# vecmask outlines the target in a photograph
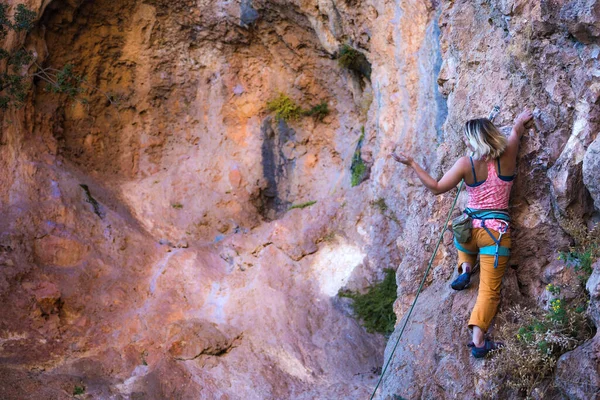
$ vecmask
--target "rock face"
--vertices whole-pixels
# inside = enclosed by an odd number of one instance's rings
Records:
[[[459,136],[465,119],[485,115],[497,103],[502,111],[495,122],[501,126],[510,125],[512,119],[525,105],[534,110],[536,126],[522,140],[518,164],[518,176],[512,193],[513,247],[509,269],[504,277],[501,311],[515,304],[537,301],[542,307],[546,299],[544,288],[547,283],[564,283],[563,267],[554,261],[559,250],[565,250],[569,244],[570,226],[597,221],[598,209],[593,204],[598,179],[597,156],[593,144],[598,134],[598,54],[593,24],[583,22],[593,20],[593,2],[480,2],[455,1],[442,3],[438,8],[443,64],[438,77],[441,92],[447,96],[448,113],[440,146],[443,150],[430,170],[447,170],[463,149]],[[476,398],[485,394],[487,362],[473,360],[466,345],[471,339],[465,323],[475,301],[477,286],[460,293],[452,293],[448,287],[454,259],[451,241],[449,236],[434,263],[434,275],[415,308],[415,315],[392,358],[389,374],[385,377],[379,398]],[[431,220],[441,221],[450,206],[451,194],[436,207],[422,207],[422,211],[414,214],[415,226],[428,226],[401,235],[398,241],[406,250],[399,268],[399,316],[403,315],[414,296],[418,276],[422,276],[431,250],[426,244],[441,230],[438,221],[430,231]],[[571,398],[588,398],[599,374],[595,369],[594,339],[561,360],[556,379],[561,395]],[[397,332],[390,338],[385,357],[390,357]],[[566,368],[570,378],[592,374],[580,384],[580,379],[566,379]],[[434,20],[438,15],[434,12],[423,15]],[[580,385],[591,385],[584,391]]]
[[[399,144],[439,178],[465,150],[460,137],[465,119],[486,115],[495,104],[502,106],[498,124],[507,126],[524,105],[535,109],[536,127],[523,140],[512,203],[514,252],[504,283],[503,307],[526,300],[542,301],[545,284],[568,279],[555,254],[569,246],[572,221],[593,222],[598,219],[598,103],[600,92],[597,6],[595,1],[401,1],[308,0],[170,1],[115,0],[100,2],[26,0],[26,5],[38,13],[37,27],[28,34],[10,32],[2,48],[33,50],[37,65],[56,68],[73,63],[75,73],[87,78],[75,100],[48,90],[38,77],[23,108],[1,112],[0,163],[0,296],[7,306],[0,311],[0,393],[2,398],[71,398],[76,389],[91,398],[271,399],[368,398],[398,333],[392,334],[386,352],[384,336],[366,333],[336,294],[341,289],[361,289],[383,277],[384,268],[397,268],[398,298],[395,307],[399,321],[411,303],[455,193],[434,197],[419,186],[417,178],[387,156]],[[475,300],[476,286],[460,295],[449,290],[456,253],[447,234],[411,322],[385,376],[377,398],[474,398],[481,394],[485,364],[470,359],[466,321]],[[589,374],[597,347],[595,338],[560,361],[555,380],[565,397],[586,398],[568,374]],[[265,104],[283,92],[306,110],[325,101],[331,113],[321,120],[306,115],[289,121],[277,120]],[[350,44],[367,56],[370,75],[341,68],[335,58],[343,44]],[[370,171],[369,179],[351,188],[351,164],[360,140],[360,155]],[[597,386],[597,373],[584,382]]]
[[[555,379],[555,383],[568,398],[592,399],[598,396],[597,388],[600,386],[600,363],[598,359],[598,355],[600,351],[600,337],[598,332],[595,337],[578,348],[564,355],[559,359]],[[596,263],[594,270],[587,283],[586,288],[590,295],[590,304],[589,313],[593,320],[597,329],[600,325],[600,263]],[[588,372],[582,375],[581,371]]]

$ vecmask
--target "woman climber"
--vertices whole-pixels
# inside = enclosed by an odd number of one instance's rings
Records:
[[[474,155],[459,158],[450,170],[446,172],[439,182],[434,179],[412,158],[404,153],[395,151],[390,154],[395,160],[412,168],[423,184],[435,195],[443,194],[455,187],[463,178],[467,186],[468,204],[462,216],[454,220],[454,241],[458,250],[458,277],[450,286],[457,291],[468,287],[478,253],[480,265],[480,283],[477,299],[468,324],[473,334],[472,355],[477,358],[483,357],[491,350],[497,348],[497,344],[485,338],[485,334],[496,312],[500,299],[500,288],[502,279],[509,257],[511,244],[508,209],[509,196],[516,170],[516,162],[520,140],[525,130],[525,124],[532,119],[532,113],[526,108],[516,119],[509,137],[503,136],[490,120],[485,118],[469,120],[465,126],[465,134],[467,145]],[[456,228],[463,227],[462,233]]]

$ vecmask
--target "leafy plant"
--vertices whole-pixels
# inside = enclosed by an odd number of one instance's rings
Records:
[[[55,72],[55,82],[48,82],[47,90],[52,91],[54,93],[62,93],[66,94],[70,97],[74,97],[80,93],[85,89],[78,87],[78,83],[82,81],[82,78],[74,74],[73,70],[74,66],[71,64],[67,64],[61,69]]]
[[[12,106],[18,108],[23,106],[33,78],[46,83],[46,90],[55,93],[67,95],[70,99],[74,99],[85,91],[83,85],[102,93],[113,106],[117,103],[116,98],[87,83],[85,79],[75,73],[75,67],[69,63],[60,69],[48,67],[43,67],[37,63],[33,53],[23,48],[21,48],[11,53],[4,49],[0,49],[0,60],[8,60],[5,71],[0,72],[0,109],[7,109]],[[12,22],[8,16],[9,5],[0,4],[0,39],[4,38],[10,29],[16,32],[28,32],[33,28],[36,15],[34,11],[28,9],[22,4],[17,5]],[[79,100],[83,103],[87,102],[86,98]],[[33,70],[33,72],[23,72],[24,66],[27,71]]]
[[[329,115],[330,111],[328,107],[328,104],[325,100],[317,105],[312,107],[311,109],[304,111],[303,110],[303,115],[309,116],[313,116],[317,121],[322,122],[324,118],[328,115]]]
[[[24,49],[20,49],[11,54],[4,49],[0,49],[0,60],[8,59],[7,70],[0,73],[0,109],[7,109],[10,105],[15,105],[19,106],[23,104],[29,87],[29,82],[19,73],[19,69],[24,65],[29,64],[32,60],[32,54]],[[17,32],[28,31],[33,27],[33,22],[36,16],[35,12],[28,10],[23,4],[19,4],[16,8],[12,21],[7,17],[9,6],[5,4],[0,4],[0,39],[3,39],[7,34],[9,29]]]
[[[364,294],[358,292],[346,291],[340,291],[339,296],[353,299],[352,307],[355,315],[366,329],[370,333],[377,332],[388,335],[393,332],[396,321],[396,316],[393,309],[393,305],[397,297],[397,288],[395,272],[393,269],[385,269],[385,278],[380,282],[370,286]]]
[[[11,22],[7,15],[9,6],[6,4],[0,4],[0,39],[4,38],[7,34],[9,29],[19,32],[22,31],[30,31],[33,27],[33,22],[37,14],[33,11],[29,10],[22,4],[18,4],[14,15],[14,22]]]
[[[275,117],[277,121],[282,120],[286,121],[286,122],[299,119],[302,116],[313,116],[318,121],[322,122],[325,117],[330,113],[327,102],[323,101],[317,105],[305,110],[286,94],[280,93],[279,96],[267,102],[267,109],[272,112],[275,112]]]
[[[35,20],[36,14],[35,12],[26,8],[24,4],[18,4],[14,17],[14,23],[10,26],[16,31],[30,31],[33,27],[33,21]]]
[[[302,110],[300,106],[295,103],[290,97],[282,93],[278,97],[274,99],[267,102],[267,107],[269,111],[275,112],[275,117],[277,121],[281,120],[288,121],[294,120],[299,118],[302,114]]]
[[[560,295],[561,291],[561,290],[560,286],[557,286],[552,284],[548,284],[546,287],[546,288],[551,294],[556,296]]]
[[[578,274],[580,281],[585,284],[593,271],[592,265],[597,252],[596,246],[591,246],[590,248],[577,250],[572,248],[569,252],[559,252],[559,259],[565,261],[566,265],[573,268]]]

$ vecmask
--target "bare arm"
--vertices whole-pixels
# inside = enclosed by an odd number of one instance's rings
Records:
[[[513,127],[511,133],[508,138],[508,144],[505,152],[515,160],[517,156],[520,142],[521,138],[525,131],[525,124],[532,119],[532,114],[530,110],[526,109],[518,115],[516,119]]]
[[[465,157],[458,159],[451,169],[445,173],[439,182],[433,178],[417,163],[409,156],[401,152],[394,152],[390,154],[395,160],[404,164],[412,168],[416,172],[418,177],[421,181],[433,194],[437,195],[445,193],[455,187],[464,177]]]

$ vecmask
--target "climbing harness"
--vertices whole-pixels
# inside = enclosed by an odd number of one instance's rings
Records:
[[[498,264],[499,256],[510,256],[510,249],[500,245],[502,237],[508,230],[508,222],[510,222],[510,217],[507,210],[499,210],[485,209],[477,210],[468,208],[464,210],[464,214],[468,215],[472,219],[477,219],[482,221],[482,227],[494,241],[494,245],[479,248],[479,255],[491,255],[495,257],[494,264],[495,269]],[[499,220],[503,225],[499,232],[499,236],[497,240],[496,238],[485,224],[485,221],[492,219]],[[460,244],[456,237],[454,239],[454,243],[457,249],[468,254],[475,255],[478,253],[469,250]]]
[[[401,330],[389,356],[385,364],[377,383],[369,400],[373,400],[373,399],[380,384],[396,350],[405,329],[427,278],[443,237],[444,233],[446,229],[444,228],[440,234],[440,235],[430,259],[427,267],[409,311],[404,320]],[[445,223],[441,226],[447,227],[457,202],[459,195],[461,192],[465,183],[464,180],[462,180],[447,216]],[[505,248],[499,246],[501,237],[506,231],[506,230],[500,234],[498,241],[495,240],[496,246],[495,252],[499,254],[503,253]],[[498,106],[494,106],[488,118],[491,122],[496,116],[501,108]],[[505,210],[484,210],[482,211],[494,212],[499,214],[505,212]],[[502,218],[497,218],[502,220]]]

